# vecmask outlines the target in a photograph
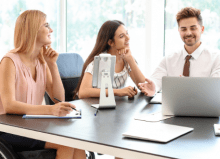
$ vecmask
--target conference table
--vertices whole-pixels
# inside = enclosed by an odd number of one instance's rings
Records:
[[[99,100],[98,98],[92,98],[72,101],[72,103],[82,110],[82,119],[22,119],[22,115],[0,115],[0,131],[6,132],[18,135],[54,143],[104,154],[130,159],[141,159],[180,158],[220,158],[220,138],[215,135],[213,125],[219,123],[219,118],[189,117],[173,117],[160,122],[164,123],[195,128],[194,130],[167,143],[163,143],[127,138],[123,137],[122,134],[130,129],[135,120],[134,119],[135,116],[142,116],[156,112],[161,111],[161,104],[148,104],[151,98],[147,97],[140,93],[138,93],[134,99],[128,99],[128,97],[116,97],[116,109],[105,109],[99,110],[97,116],[93,116],[97,109],[91,107],[91,104],[98,104]]]

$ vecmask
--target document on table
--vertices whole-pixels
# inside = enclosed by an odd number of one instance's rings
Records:
[[[45,118],[43,119],[48,118],[52,118],[56,119],[54,118],[63,119],[81,119],[81,114],[82,116],[81,110],[77,111],[73,110],[70,114],[68,114],[65,116],[61,116],[47,115],[23,115],[22,119],[23,118],[30,119],[34,119]]]
[[[174,116],[165,116],[161,113],[163,112],[157,112],[153,113],[144,115],[139,116],[141,115],[135,117],[134,119],[137,120],[141,120],[149,122],[156,122],[161,121],[172,117]]]
[[[220,135],[220,124],[214,124],[214,129],[215,135]]]
[[[160,92],[158,93],[151,99],[150,104],[162,104],[162,93]]]
[[[154,123],[147,122],[134,120],[134,121],[128,131],[122,134],[125,137],[139,139],[148,140],[152,141],[161,142],[165,143],[170,141],[178,137],[194,130],[194,128],[180,126],[167,124],[161,123],[160,122]]]

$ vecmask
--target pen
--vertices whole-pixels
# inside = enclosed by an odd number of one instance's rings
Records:
[[[62,102],[62,101],[54,97],[54,99],[60,102]],[[76,111],[79,111],[77,109],[70,107]]]
[[[134,99],[134,95],[133,97],[130,98],[129,96],[128,99]],[[133,89],[135,91],[136,90],[135,87],[135,85]]]
[[[96,116],[98,112],[98,107],[94,115]]]

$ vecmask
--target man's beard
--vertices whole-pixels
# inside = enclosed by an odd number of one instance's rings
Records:
[[[184,39],[184,43],[188,46],[192,46],[198,42],[195,35],[190,35],[192,36],[185,36]],[[187,43],[187,38],[192,38],[191,41],[195,39],[195,42],[194,43],[188,42]]]

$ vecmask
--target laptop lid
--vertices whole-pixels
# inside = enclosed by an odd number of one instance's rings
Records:
[[[137,121],[133,121],[128,131],[122,134],[125,137],[138,139],[145,140],[160,142],[165,143],[170,141],[185,134],[190,132],[194,130],[194,128],[180,126],[167,124],[156,122],[150,123],[152,122],[139,121],[135,120]]]
[[[162,97],[162,111],[163,115],[188,116],[197,116],[212,117],[216,117],[220,116],[220,78],[214,77],[163,77],[162,80],[162,92],[163,90]]]

